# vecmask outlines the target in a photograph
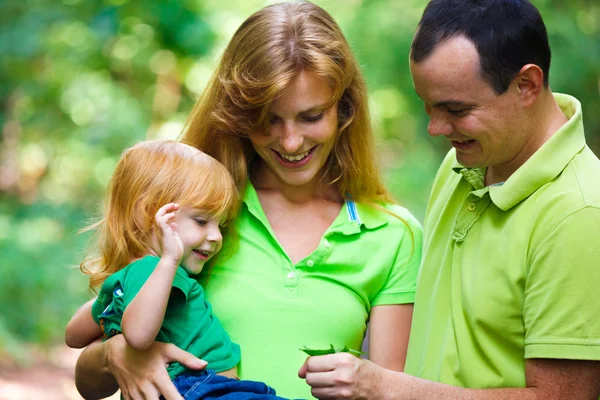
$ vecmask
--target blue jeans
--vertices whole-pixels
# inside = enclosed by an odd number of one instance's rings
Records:
[[[277,396],[274,389],[261,382],[246,380],[238,380],[216,374],[213,370],[206,370],[204,371],[192,372],[179,375],[172,380],[181,395],[187,400],[205,400],[213,399],[236,400],[257,400],[261,399],[270,400],[285,400]]]

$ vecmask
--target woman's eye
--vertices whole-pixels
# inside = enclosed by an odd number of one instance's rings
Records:
[[[279,117],[275,116],[271,116],[268,121],[270,125],[272,125],[278,122],[279,121]]]
[[[318,121],[323,118],[323,113],[319,113],[321,114],[313,115],[306,115],[302,117],[303,120],[307,122],[314,122]]]

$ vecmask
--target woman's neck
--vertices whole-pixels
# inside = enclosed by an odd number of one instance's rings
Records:
[[[257,191],[270,191],[277,192],[282,196],[292,203],[304,203],[316,200],[327,200],[341,203],[343,200],[339,194],[335,186],[322,181],[320,175],[314,177],[311,181],[301,185],[291,185],[284,182],[266,166],[262,165],[257,168],[250,178],[251,182]]]

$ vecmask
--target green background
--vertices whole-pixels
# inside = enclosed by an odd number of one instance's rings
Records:
[[[268,3],[254,0],[137,1],[45,0],[6,0],[0,3],[0,96],[2,100],[0,144],[0,353],[26,360],[25,343],[39,343],[42,347],[61,342],[64,326],[78,305],[89,298],[86,279],[76,267],[84,254],[89,236],[76,233],[98,214],[105,186],[123,148],[146,138],[176,138],[195,99],[201,93],[231,35],[246,17]],[[426,2],[421,0],[325,0],[316,2],[331,13],[343,29],[366,75],[378,145],[378,162],[383,166],[388,183],[397,199],[422,220],[430,185],[437,167],[448,147],[448,140],[431,138],[426,134],[427,116],[413,90],[408,67],[408,50],[412,35]],[[571,94],[582,100],[588,143],[600,155],[600,2],[589,0],[534,0],[546,22],[553,52],[550,79],[552,90]]]

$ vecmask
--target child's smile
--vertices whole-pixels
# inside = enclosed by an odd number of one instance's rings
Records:
[[[220,220],[219,216],[213,216],[202,210],[187,206],[181,206],[175,215],[175,221],[184,249],[181,265],[190,275],[195,275],[201,272],[205,263],[217,253],[221,249],[222,241],[222,236],[220,230]]]

